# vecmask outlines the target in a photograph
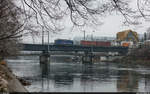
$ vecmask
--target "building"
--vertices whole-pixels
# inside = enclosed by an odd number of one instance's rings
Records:
[[[125,30],[121,32],[118,32],[117,35],[117,42],[121,44],[119,45],[125,46],[134,45],[132,44],[137,44],[139,40],[137,32],[135,32],[129,29],[130,30]]]

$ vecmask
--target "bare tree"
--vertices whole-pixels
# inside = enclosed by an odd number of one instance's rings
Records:
[[[74,26],[73,27],[87,26],[95,25],[101,25],[103,18],[104,17],[112,14],[117,13],[121,14],[124,18],[125,19],[124,24],[131,25],[138,25],[142,23],[141,20],[142,18],[146,19],[150,16],[148,15],[147,15],[149,8],[148,9],[149,1],[150,0],[132,0],[134,1],[128,0],[23,0],[21,1],[22,5],[23,6],[21,6],[24,11],[25,15],[26,18],[30,18],[28,20],[29,23],[32,19],[33,22],[33,19],[36,20],[36,26],[34,27],[39,27],[44,28],[45,31],[49,31],[55,33],[64,29],[62,19],[66,17],[66,16],[70,16],[70,18]],[[137,8],[130,6],[131,1],[132,2],[135,1],[136,7]],[[35,30],[30,28],[30,31],[35,31]],[[40,31],[43,29],[40,29],[36,31]],[[145,3],[146,5],[146,6],[144,5]]]
[[[21,10],[17,8],[13,2],[13,0],[0,0],[0,57],[2,58],[12,54],[16,53],[18,49],[17,45],[19,37],[23,36],[22,35],[22,28],[23,24],[20,23],[18,19],[19,19],[19,14],[20,14],[19,10]]]
[[[23,0],[22,3],[22,9],[24,10],[26,18],[31,17],[28,20],[36,19],[37,24],[39,24],[36,26],[41,26],[43,29],[43,26],[46,31],[50,31],[54,33],[58,33],[57,32],[62,30],[63,29],[63,25],[61,28],[60,24],[61,20],[67,16],[70,16],[71,22],[72,20],[73,25],[78,26],[85,26],[89,24],[92,25],[90,24],[98,25],[102,23],[102,17],[103,17],[113,12],[114,11],[116,11],[122,14],[124,17],[127,23],[138,24],[134,21],[135,22],[131,21],[131,17],[135,14],[135,11],[131,11],[133,10],[127,6],[129,6],[128,3],[130,1],[124,0],[104,0],[106,1],[100,0]]]
[[[147,19],[145,20],[149,19],[149,17],[148,13],[150,12],[149,8],[150,2],[149,0],[136,0],[137,10],[130,7],[130,1],[128,0],[104,0],[106,1],[100,0],[18,0],[20,1],[14,0],[0,0],[0,52],[1,50],[0,56],[2,56],[5,54],[10,54],[12,53],[9,48],[7,49],[8,46],[13,44],[14,47],[17,47],[18,39],[23,35],[28,33],[35,34],[37,35],[41,30],[48,31],[55,33],[62,30],[64,28],[63,25],[64,24],[62,19],[66,17],[66,16],[70,16],[70,18],[74,26],[85,26],[90,24],[99,25],[99,23],[101,23],[102,18],[115,12],[122,14],[125,19],[125,23],[137,25],[139,23],[137,19],[142,18]],[[16,1],[21,3],[20,7],[15,5]]]

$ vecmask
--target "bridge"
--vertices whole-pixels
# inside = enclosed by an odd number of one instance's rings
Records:
[[[126,54],[128,51],[128,47],[117,46],[105,47],[90,46],[76,45],[50,45],[48,46],[47,44],[41,45],[43,44],[20,44],[23,46],[23,50],[26,51],[47,51],[49,46],[49,50],[52,51],[62,51],[66,52],[70,51],[71,53],[71,51],[80,52],[78,51],[87,52],[92,52],[90,51],[95,52],[117,52],[122,54]]]

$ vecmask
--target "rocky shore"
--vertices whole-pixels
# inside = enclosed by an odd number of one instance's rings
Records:
[[[7,66],[7,64],[3,61],[1,62],[0,63],[0,92],[28,92],[18,79]]]

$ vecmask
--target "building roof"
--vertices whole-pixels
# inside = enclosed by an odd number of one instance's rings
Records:
[[[118,32],[117,35],[117,41],[124,41],[128,35],[129,32],[133,32],[132,33],[134,37],[136,42],[138,41],[138,36],[137,32],[135,32],[129,29],[130,30],[125,30],[121,32]]]

